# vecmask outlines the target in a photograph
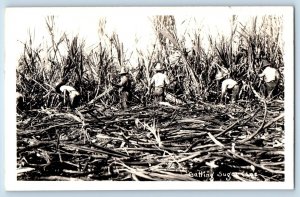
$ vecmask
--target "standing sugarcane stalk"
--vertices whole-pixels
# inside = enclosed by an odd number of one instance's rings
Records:
[[[157,24],[155,24],[161,28],[157,28],[158,33],[166,39],[167,39],[174,45],[174,49],[180,53],[180,55],[184,62],[184,68],[186,72],[187,74],[188,72],[188,77],[192,80],[196,93],[200,94],[199,82],[198,81],[192,68],[190,67],[192,67],[189,61],[186,57],[184,52],[183,47],[176,36],[175,27],[175,21],[173,25],[174,27],[175,28],[168,29],[167,27],[162,21],[158,20],[157,19]]]

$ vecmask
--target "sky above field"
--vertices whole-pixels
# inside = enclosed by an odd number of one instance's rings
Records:
[[[21,9],[23,8],[6,10],[6,42],[9,43],[9,47],[13,47],[16,60],[23,50],[23,42],[28,41],[28,31],[34,36],[34,45],[44,44],[42,46],[51,45],[51,37],[46,26],[45,17],[51,15],[55,15],[55,38],[58,40],[63,33],[67,33],[69,40],[74,36],[78,35],[80,39],[85,40],[85,45],[87,50],[91,49],[96,46],[99,41],[99,19],[104,16],[107,22],[105,29],[105,33],[109,35],[114,31],[119,35],[120,40],[124,45],[124,51],[129,54],[138,49],[145,51],[155,42],[155,35],[150,17],[156,14],[175,14],[176,25],[177,29],[178,37],[185,36],[188,46],[189,41],[187,32],[192,32],[196,29],[200,29],[202,36],[202,44],[205,46],[208,42],[208,36],[217,37],[219,33],[227,36],[230,34],[231,28],[230,18],[231,20],[233,13],[237,13],[238,20],[245,24],[252,17],[261,13],[258,9],[255,14],[241,10],[233,12],[232,8],[218,7],[213,8],[197,9],[186,10],[184,13],[182,10],[169,12],[168,9],[142,9],[130,8],[124,9],[120,8],[110,9],[87,9],[83,8],[63,9],[43,9],[39,8],[31,9]],[[132,62],[135,59],[133,52]]]
[[[148,45],[153,43],[155,35],[153,30],[153,26],[149,15],[137,15],[134,13],[125,13],[117,14],[109,13],[109,15],[104,15],[107,21],[105,31],[108,34],[114,31],[119,35],[120,39],[124,44],[125,49],[132,50],[136,45],[142,49],[146,49]],[[54,33],[57,38],[64,32],[71,37],[77,35],[85,41],[88,48],[96,44],[99,40],[98,25],[100,17],[104,16],[100,14],[88,13],[82,12],[82,14],[76,12],[68,14],[62,12],[55,16],[55,29]],[[11,34],[8,36],[13,36],[16,40],[24,42],[24,41],[28,40],[28,32],[30,31],[34,36],[34,43],[39,44],[42,42],[46,42],[51,43],[45,20],[46,15],[40,12],[33,14],[28,13],[28,10],[22,10],[17,13],[13,19],[14,29],[13,35]],[[176,15],[175,19],[177,23],[177,28],[179,35],[183,34],[187,29],[201,28],[203,32],[207,34],[223,33],[227,34],[230,29],[229,17],[232,16],[227,13],[219,13],[214,13],[214,17],[203,18],[196,13],[195,16],[181,15]],[[18,42],[18,48],[22,48],[22,44]],[[139,43],[135,43],[137,39]],[[194,17],[196,21],[193,20]]]

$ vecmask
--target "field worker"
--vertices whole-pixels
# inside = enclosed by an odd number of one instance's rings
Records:
[[[266,85],[266,87],[265,96],[269,98],[271,95],[272,97],[273,92],[276,88],[278,84],[280,76],[278,70],[272,67],[272,66],[268,60],[264,59],[262,61],[262,69],[264,69],[262,73],[258,75],[261,79],[262,77]]]
[[[113,83],[111,84],[117,87],[121,88],[120,91],[120,99],[121,105],[123,109],[127,109],[127,106],[128,100],[131,96],[132,92],[131,91],[131,83],[132,83],[128,73],[128,69],[124,67],[122,67],[119,74],[120,74],[120,82],[117,84]]]
[[[215,62],[213,62],[213,65],[216,66],[216,70],[217,70],[215,77],[216,83],[218,90],[221,86],[221,101],[223,101],[223,97],[224,97],[227,90],[227,86],[223,93],[223,83],[224,82],[224,85],[228,82],[225,82],[226,78],[228,78],[229,74],[229,72],[225,67],[221,66]]]
[[[247,51],[244,49],[239,49],[241,50],[237,52],[239,53],[237,53],[234,61],[235,65],[240,64],[244,64],[247,59]]]
[[[68,85],[64,85],[66,84],[66,81],[63,80],[63,81],[56,84],[55,89],[57,93],[63,94],[64,104],[64,105],[68,105],[73,109],[77,107],[78,107],[80,99],[80,95],[78,91],[73,87]]]
[[[221,92],[221,101],[223,101],[226,94],[226,93],[231,94],[231,99],[232,103],[235,103],[237,101],[239,92],[239,86],[238,82],[230,78],[229,78],[227,79],[226,79],[222,81]]]
[[[217,82],[222,79],[226,77],[226,75],[227,77],[229,73],[228,69],[227,69],[224,67],[219,65],[218,63],[218,59],[219,58],[215,57],[212,63],[212,66],[215,66],[217,71],[215,76],[215,80],[217,80]]]
[[[16,93],[16,100],[17,112],[19,112],[24,110],[24,97],[21,93],[17,92]]]
[[[165,91],[166,86],[170,84],[170,82],[166,74],[164,74],[164,69],[160,63],[157,63],[155,70],[156,70],[156,74],[154,74],[150,82],[150,88],[148,92],[146,93],[148,94],[153,91],[152,90],[154,85],[154,89],[153,93],[154,99],[156,103],[159,102],[164,101]]]

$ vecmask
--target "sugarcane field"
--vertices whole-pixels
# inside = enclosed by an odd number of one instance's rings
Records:
[[[18,48],[16,51],[17,63],[15,71],[16,79],[16,154],[16,175],[18,181],[195,181],[203,182],[220,181],[255,182],[284,182],[286,178],[285,152],[286,138],[285,112],[286,78],[284,70],[286,65],[283,34],[284,20],[280,14],[275,15],[249,13],[246,17],[237,13],[211,20],[207,17],[179,15],[150,15],[144,18],[143,26],[136,26],[142,17],[132,16],[129,21],[116,14],[111,21],[109,16],[104,15],[93,19],[94,37],[81,35],[81,31],[88,31],[83,26],[70,32],[66,29],[73,24],[62,23],[64,15],[50,15],[37,19],[42,22],[34,28],[24,25],[23,40],[16,40]],[[88,18],[84,17],[78,24],[88,23]],[[45,33],[38,33],[38,28],[45,28]],[[218,20],[223,21],[223,26],[216,26]],[[96,42],[90,43],[92,37]]]

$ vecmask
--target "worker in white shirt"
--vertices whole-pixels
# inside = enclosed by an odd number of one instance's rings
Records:
[[[68,85],[64,85],[66,84],[66,81],[63,80],[63,81],[56,84],[55,89],[57,93],[63,93],[64,105],[68,105],[73,109],[77,107],[78,107],[80,99],[80,93],[73,87]]]
[[[240,88],[239,87],[239,83],[236,81],[230,78],[226,79],[222,81],[221,92],[221,101],[223,101],[226,94],[226,93],[231,94],[231,99],[232,103],[235,103],[237,101]]]
[[[166,86],[170,84],[170,82],[166,74],[164,74],[164,69],[160,63],[157,63],[155,70],[156,70],[156,74],[154,74],[151,80],[150,84],[150,88],[148,92],[147,93],[148,95],[152,91],[154,85],[154,89],[153,93],[154,99],[156,103],[159,102],[164,101],[165,93]]]
[[[266,87],[265,96],[269,98],[272,96],[273,92],[277,86],[279,81],[280,76],[278,70],[272,67],[272,66],[269,61],[268,62],[265,58],[263,61],[262,59],[262,68],[264,69],[262,73],[258,75],[261,79],[262,77],[266,85]]]

